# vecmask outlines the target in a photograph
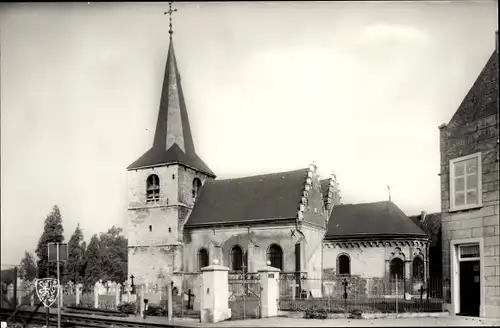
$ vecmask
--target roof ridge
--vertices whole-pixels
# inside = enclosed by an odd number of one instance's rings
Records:
[[[303,172],[305,173],[308,169],[306,168],[302,168],[304,169],[299,169],[287,171],[278,172],[261,174],[240,177],[230,178],[222,178],[211,181],[213,182],[220,181],[218,182],[227,181],[242,180],[246,179],[255,178],[266,177],[276,175]]]

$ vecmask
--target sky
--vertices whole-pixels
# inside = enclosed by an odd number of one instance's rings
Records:
[[[392,200],[408,215],[440,211],[439,160],[439,125],[449,121],[494,49],[497,26],[497,1],[333,2],[268,2],[174,3],[174,43],[196,149],[199,155],[220,178],[227,178],[299,169],[314,161],[324,177],[336,171],[344,204],[387,200],[389,184]],[[126,210],[126,167],[144,153],[152,144],[168,47],[168,3],[1,3],[0,7],[1,111],[1,264],[18,264],[25,250],[33,252],[43,230],[44,220],[56,203],[62,210],[66,241],[79,222],[86,239],[115,225],[124,226]]]

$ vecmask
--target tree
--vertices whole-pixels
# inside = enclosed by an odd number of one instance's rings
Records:
[[[122,229],[114,226],[105,233],[101,233],[100,236],[94,235],[91,239],[85,253],[85,285],[90,286],[101,279],[105,281],[109,280],[117,282],[122,282],[127,280],[127,261],[128,255],[127,240],[122,234]]]
[[[30,281],[37,277],[37,267],[35,259],[32,253],[25,251],[25,253],[23,259],[21,260],[18,274],[20,278],[24,280],[28,280]]]
[[[104,280],[103,275],[103,271],[101,250],[99,237],[95,233],[91,238],[87,248],[86,248],[84,261],[85,261],[84,283],[88,288],[94,284],[100,279]]]
[[[73,281],[75,283],[80,283],[83,277],[82,274],[82,269],[84,260],[85,244],[83,240],[83,234],[82,230],[78,224],[71,237],[68,243],[68,261],[66,265],[65,275],[63,279],[65,283],[69,281]]]
[[[122,234],[123,230],[119,227],[113,226],[105,233],[101,233],[100,238],[104,256],[102,260],[103,266],[103,270],[107,280],[122,282],[127,280],[127,266],[128,256],[127,239]]]
[[[55,204],[51,213],[46,217],[45,221],[44,230],[40,238],[35,252],[39,259],[37,263],[38,271],[38,277],[42,278],[45,277],[55,277],[57,268],[55,263],[48,263],[48,253],[47,244],[51,242],[58,242],[60,243],[64,241],[62,219],[59,207]],[[60,268],[62,273],[63,266],[61,263]]]

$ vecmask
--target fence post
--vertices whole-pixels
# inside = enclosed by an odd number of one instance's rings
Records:
[[[141,284],[140,291],[139,303],[140,312],[140,316],[143,317],[145,312],[145,305],[144,301],[145,297],[145,285],[143,284]]]
[[[76,283],[75,290],[75,302],[77,306],[80,304],[81,287],[81,285],[79,282],[77,285]]]
[[[277,316],[278,312],[278,308],[277,303],[279,296],[279,285],[278,287],[280,270],[276,268],[270,266],[271,262],[267,260],[267,266],[258,270],[260,277],[260,286],[261,290],[260,297],[260,317],[273,317]]]
[[[100,292],[99,286],[99,282],[95,282],[97,283],[94,286],[94,308],[98,308],[99,306],[99,290]]]
[[[36,293],[35,289],[34,284],[31,283],[29,288],[30,292],[30,306],[34,307],[35,293]]]
[[[120,304],[121,285],[119,282],[116,286],[115,293],[115,306],[117,309]]]
[[[173,314],[172,313],[173,309],[172,302],[172,283],[170,282],[168,283],[167,284],[167,308],[168,314],[167,312],[168,317],[168,321],[172,321]]]
[[[214,258],[213,265],[201,269],[203,282],[202,286],[201,294],[203,294],[203,302],[201,310],[201,323],[215,323],[226,320],[231,317],[231,309],[229,309],[228,294],[228,273],[229,269],[220,265],[217,259]]]
[[[396,273],[395,278],[396,288],[395,286],[396,296],[395,305],[396,317],[398,314],[398,300],[399,296],[398,291],[398,276]]]
[[[14,304],[14,308],[17,308],[18,302],[17,296],[18,294],[18,287],[19,289],[18,282],[18,271],[17,267],[14,267],[13,272],[14,272],[13,291]]]

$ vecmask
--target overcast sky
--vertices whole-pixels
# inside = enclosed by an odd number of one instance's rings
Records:
[[[174,19],[174,42],[197,152],[220,178],[250,175],[303,168],[314,160],[324,176],[336,170],[345,204],[388,200],[387,184],[391,186],[392,200],[409,215],[440,210],[438,125],[448,122],[494,49],[497,20],[497,1],[417,2],[376,3],[350,2],[309,2],[289,2],[178,3]],[[0,4],[1,103],[1,263],[17,264],[24,250],[34,251],[46,217],[55,203],[61,207],[67,240],[79,221],[87,238],[116,224],[123,225],[126,211],[126,167],[151,146],[158,108],[168,46],[168,18],[162,14],[169,6],[165,3],[61,3]]]

